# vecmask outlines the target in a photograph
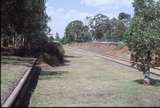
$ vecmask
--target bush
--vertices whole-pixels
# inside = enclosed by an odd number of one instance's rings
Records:
[[[45,49],[45,53],[49,53],[47,54],[51,56],[56,56],[60,62],[61,63],[65,62],[64,61],[64,53],[65,53],[63,48],[61,44],[59,43],[50,42],[46,44]]]
[[[30,50],[26,48],[25,49],[22,45],[21,47],[16,49],[15,52],[15,56],[25,57],[28,56],[26,57],[31,56]]]
[[[40,57],[39,59],[43,60],[43,61],[52,66],[56,66],[60,64],[60,62],[58,58],[57,57],[57,56],[50,55],[47,53],[43,53]]]
[[[14,48],[2,47],[1,48],[1,56],[11,56],[15,54],[16,49]]]
[[[116,49],[121,49],[125,47],[127,45],[125,43],[121,42],[120,41],[117,45]]]

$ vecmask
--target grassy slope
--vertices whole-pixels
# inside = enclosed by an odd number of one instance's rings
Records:
[[[65,66],[59,67],[54,67],[46,66],[42,67],[42,70],[37,87],[32,97],[30,102],[30,106],[160,106],[160,82],[153,86],[145,86],[140,84],[135,81],[136,80],[143,78],[142,74],[136,70],[119,64],[104,60],[104,59],[94,56],[94,54],[87,52],[80,52],[70,49],[66,49],[66,54],[72,56],[66,59],[70,61]]]

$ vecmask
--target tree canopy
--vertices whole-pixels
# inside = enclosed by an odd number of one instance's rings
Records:
[[[18,48],[20,47],[24,47],[25,49],[29,49],[29,50],[36,46],[40,46],[47,42],[48,40],[47,35],[50,31],[49,26],[48,28],[47,23],[49,19],[48,15],[46,13],[46,8],[45,6],[46,0],[2,0],[1,3],[2,3],[1,12],[1,23],[2,21],[1,30],[1,45],[6,47],[10,46]]]
[[[82,21],[77,20],[70,22],[67,26],[65,30],[65,37],[61,40],[68,40],[65,42],[77,42],[94,41],[92,40],[101,41],[122,41],[123,39],[124,34],[127,30],[130,24],[131,18],[132,17],[128,14],[123,12],[121,14],[120,12],[118,19],[114,18],[110,19],[107,16],[100,13],[92,17],[93,16],[88,16],[86,17],[86,21],[88,22],[85,26]]]
[[[150,79],[149,74],[150,76],[150,69],[153,59],[155,59],[157,53],[155,53],[160,51],[160,11],[160,1],[157,2],[153,0],[134,0],[134,1],[133,5],[135,10],[135,14],[132,20],[131,25],[125,37],[126,42],[129,48],[134,54],[134,60],[141,71],[143,71],[144,75],[145,82],[147,83],[151,82],[148,80]],[[159,56],[160,58],[160,55],[158,55]]]
[[[72,41],[81,42],[86,41],[86,39],[90,39],[87,37],[91,34],[89,34],[89,30],[87,26],[84,25],[82,21],[76,20],[71,22],[67,25],[67,26],[65,30],[65,38],[67,42],[74,42]]]

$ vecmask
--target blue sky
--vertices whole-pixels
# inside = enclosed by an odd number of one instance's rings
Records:
[[[84,22],[85,22],[86,15],[87,16],[93,16],[99,13],[101,13],[111,18],[116,17],[117,17],[120,12],[125,12],[132,15],[133,17],[133,9],[132,4],[133,0],[48,0],[46,5],[47,9],[46,11],[49,16],[51,17],[51,21],[48,22],[48,24],[52,31],[51,32],[54,36],[57,31],[59,33],[61,37],[63,37],[65,28],[69,22],[73,21],[74,20],[80,20]]]

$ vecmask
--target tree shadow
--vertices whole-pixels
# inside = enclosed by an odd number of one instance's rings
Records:
[[[1,64],[7,64],[16,65],[20,65],[28,67],[32,67],[33,63],[34,63],[34,59],[27,58],[13,57],[2,57],[1,60]]]
[[[63,57],[68,58],[78,58],[80,56],[76,56],[66,55]]]
[[[30,75],[33,75],[30,77],[32,78],[27,80],[30,81],[30,82],[24,95],[22,101],[21,101],[19,106],[25,107],[29,106],[30,100],[32,96],[32,95],[34,92],[36,88],[38,82],[40,71],[41,73],[41,68],[37,66],[36,66],[32,69],[32,73],[34,73]]]
[[[159,77],[160,77],[160,74],[155,73],[151,72],[151,74],[155,75]]]
[[[41,71],[40,76],[51,75],[60,75],[68,73],[68,71]]]
[[[74,58],[79,56],[73,56],[65,55],[64,58],[63,63],[62,63],[51,65],[47,63],[49,65],[53,67],[65,66],[69,66],[71,62],[71,60],[66,59],[69,58]]]
[[[31,79],[29,80],[31,80],[29,84],[29,87],[28,87],[24,96],[24,98],[21,102],[21,105],[19,105],[24,107],[29,106],[31,97],[35,90],[38,82],[38,80],[47,80],[55,78],[60,78],[64,77],[64,74],[70,73],[67,71],[47,71],[49,70],[45,71],[42,71],[40,67],[36,66],[32,71],[33,71],[32,74],[33,72],[32,76],[33,75]],[[70,63],[71,61],[66,58],[73,58],[77,56],[67,56],[69,55],[65,56],[64,61],[64,63],[57,65],[56,67],[59,66],[66,66],[70,65]],[[15,62],[15,64],[22,64],[22,62]],[[51,67],[55,67],[55,66],[53,66]]]
[[[69,72],[67,71],[41,71],[40,75],[39,80],[49,80],[55,78],[62,78],[64,74],[67,74]]]
[[[151,78],[150,81],[151,79],[151,84],[149,85],[154,86],[160,86],[160,80],[159,79],[155,79]],[[138,80],[135,80],[133,81],[139,84],[144,85],[144,79],[136,79]]]

